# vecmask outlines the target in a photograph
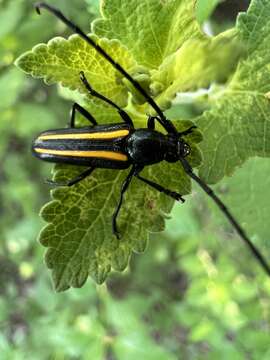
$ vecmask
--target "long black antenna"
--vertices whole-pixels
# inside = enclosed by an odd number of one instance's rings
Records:
[[[260,264],[264,269],[270,277],[270,267],[260,252],[250,240],[244,231],[231,213],[225,205],[209,186],[204,182],[194,173],[192,168],[186,159],[180,157],[180,161],[186,173],[206,192],[208,196],[212,198],[212,199],[220,209],[222,212],[233,226],[240,237],[245,243],[249,248]]]
[[[112,65],[117,70],[144,96],[147,103],[155,110],[158,115],[156,118],[162,126],[166,129],[168,133],[173,133],[178,136],[178,132],[172,122],[167,119],[161,109],[153,99],[133,77],[127,73],[121,65],[116,62],[92,39],[88,36],[76,25],[68,19],[56,8],[43,2],[34,5],[39,15],[41,7],[42,8],[46,9],[67,25],[70,28],[81,37]],[[235,229],[243,241],[244,241],[265,271],[270,277],[270,267],[260,252],[252,243],[244,231],[230,212],[224,204],[208,185],[204,182],[194,173],[192,168],[185,158],[181,157],[180,161],[185,171],[213,200],[229,221]]]
[[[171,122],[167,120],[164,114],[160,108],[157,104],[153,99],[143,88],[136,80],[132,78],[132,76],[127,73],[122,66],[115,61],[92,39],[85,33],[75,24],[65,17],[63,13],[58,9],[54,7],[43,2],[41,2],[34,5],[38,14],[41,14],[40,9],[43,8],[50,12],[63,22],[71,29],[86,41],[90,45],[102,56],[117,70],[127,79],[131,82],[134,87],[144,96],[148,104],[155,110],[158,115],[157,119],[160,123],[168,132],[172,132],[177,134],[177,130]]]

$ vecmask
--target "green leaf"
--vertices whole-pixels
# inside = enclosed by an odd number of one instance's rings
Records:
[[[16,102],[24,85],[24,78],[23,74],[19,72],[17,68],[11,68],[0,76],[0,91],[1,95],[0,110],[1,111],[11,108]]]
[[[93,24],[93,30],[97,35],[112,39],[117,38],[129,49],[138,63],[151,69],[158,67],[167,56],[173,53],[185,43],[185,41],[191,38],[203,38],[194,14],[195,0],[165,0],[161,1],[153,0],[131,0],[127,1],[115,0],[103,0],[101,3],[101,12],[104,18],[95,20]]]
[[[71,188],[59,188],[52,191],[53,201],[44,207],[41,214],[44,220],[49,223],[41,232],[40,240],[43,245],[49,248],[46,257],[47,266],[52,269],[55,286],[58,291],[64,290],[71,286],[76,287],[81,287],[90,274],[98,284],[104,282],[112,268],[118,271],[123,271],[127,265],[132,251],[141,252],[145,250],[149,231],[161,231],[164,227],[164,220],[165,214],[169,213],[172,207],[173,201],[164,195],[156,192],[136,179],[133,180],[125,199],[118,221],[119,227],[122,237],[118,241],[112,233],[112,215],[118,203],[121,185],[127,175],[127,171],[119,171],[98,169],[88,178]],[[181,166],[177,164],[164,163],[146,168],[143,172],[144,176],[169,188],[174,189],[183,194],[189,193],[191,188],[190,181],[185,174]],[[55,179],[60,182],[72,178],[81,173],[82,169],[67,167],[59,167]],[[199,154],[194,146],[202,138],[195,132],[189,136],[189,142],[193,147],[190,162],[196,167],[199,162]],[[190,122],[181,122],[178,127],[180,131],[190,126]]]
[[[162,93],[157,98],[160,103],[165,103],[174,98],[177,92],[193,91],[200,88],[207,88],[212,82],[226,82],[226,80],[235,68],[238,61],[244,52],[244,48],[240,43],[237,36],[237,32],[233,29],[211,39],[191,39],[186,41],[181,48],[171,55],[166,58],[157,71],[152,71],[152,83],[151,87],[154,94],[162,89]]]
[[[76,35],[72,35],[68,40],[58,37],[51,40],[47,45],[41,44],[34,47],[33,50],[24,54],[16,61],[16,65],[24,71],[36,78],[43,78],[47,84],[52,84],[58,82],[72,90],[77,89],[88,96],[87,90],[80,80],[79,73],[83,70],[91,85],[94,89],[117,103],[122,107],[126,105],[128,93],[124,85],[121,85],[121,78],[118,72],[106,61],[90,46],[83,40]],[[98,40],[95,38],[99,45],[109,54],[124,67],[131,72],[135,65],[134,61],[126,48],[124,48],[117,40]]]
[[[15,30],[23,15],[23,0],[15,0],[17,1],[5,2],[9,5],[6,5],[3,9],[3,5],[0,5],[0,25],[1,23],[0,32],[0,39],[4,38],[5,36]]]
[[[226,81],[242,53],[242,49],[237,37],[241,27],[211,39],[202,34],[194,16],[194,2],[186,0],[159,1],[151,0],[138,0],[124,1],[102,1],[103,18],[95,22],[94,29],[99,36],[107,36],[110,40],[95,38],[100,46],[107,52],[143,85],[152,91],[165,109],[178,91],[184,91],[208,85],[215,81]],[[43,208],[42,216],[48,224],[41,233],[40,240],[48,249],[45,260],[52,270],[56,289],[60,291],[72,286],[77,287],[82,286],[90,273],[97,283],[102,283],[112,269],[122,271],[127,265],[132,251],[140,252],[145,249],[149,231],[161,231],[164,227],[164,216],[171,211],[172,201],[134,180],[126,197],[119,219],[119,226],[122,236],[120,242],[112,235],[111,218],[118,201],[121,184],[128,173],[98,169],[90,178],[71,188],[62,188],[52,191],[53,201]],[[53,39],[47,45],[41,44],[19,58],[16,65],[35,77],[43,77],[48,84],[57,82],[72,91],[77,90],[81,93],[88,95],[79,78],[80,71],[84,71],[93,88],[114,101],[130,113],[136,126],[145,127],[148,106],[131,105],[127,83],[118,72],[93,49],[75,34],[67,40],[60,38]],[[189,194],[191,187],[190,181],[180,165],[164,163],[146,168],[143,173],[146,177],[182,194]],[[120,120],[118,114],[100,102],[101,101],[85,101],[86,108],[104,122],[115,122]],[[200,153],[195,145],[202,140],[197,131],[187,138],[192,148],[189,159],[192,166],[197,167],[200,163]],[[77,175],[83,169],[67,166],[58,166],[54,177],[56,181],[69,180]],[[190,126],[190,122],[174,122],[180,131]],[[210,152],[203,143],[204,156],[209,163]],[[213,135],[209,140],[209,146],[216,145],[216,139]],[[78,92],[66,93],[67,97],[79,96]],[[230,108],[221,114],[225,119]],[[236,74],[245,62],[241,61]],[[243,35],[242,40],[250,48]],[[199,124],[203,123],[202,119],[197,119]],[[224,160],[227,153],[223,150]]]
[[[201,32],[199,25],[195,17],[195,1],[179,0],[167,1],[145,0],[141,1],[135,0],[124,2],[119,0],[111,1],[102,0],[101,5],[103,18],[95,20],[92,28],[97,35],[109,38],[118,38],[123,44],[127,46],[138,63],[143,66],[146,74],[150,73],[152,83],[150,87],[153,95],[161,108],[166,109],[170,106],[171,101],[179,91],[190,91],[202,87],[206,87],[214,81],[221,82],[226,81],[243,53],[243,48],[238,40],[236,31],[229,31],[215,38],[209,38]],[[149,86],[149,81],[145,86]],[[146,112],[152,111],[147,109]]]
[[[267,241],[269,241],[269,220],[270,206],[268,197],[265,195],[268,193],[270,186],[270,178],[268,175],[270,172],[270,165],[268,159],[253,158],[248,160],[243,167],[237,170],[234,176],[223,180],[220,184],[215,186],[215,190],[232,211],[234,215],[240,222],[245,230],[252,238],[256,242],[261,245],[267,245]],[[217,210],[213,219],[214,221],[218,219],[223,222],[224,222],[223,216]]]
[[[119,242],[112,234],[111,219],[119,197],[121,184],[128,173],[103,170],[96,170],[94,176],[71,189],[58,189],[52,192],[53,201],[43,208],[42,217],[50,224],[41,232],[40,241],[49,248],[46,257],[46,262],[53,272],[56,289],[63,290],[71,286],[82,286],[89,274],[99,283],[103,282],[112,268],[120,271],[126,267],[132,251],[140,252],[145,249],[149,231],[159,231],[163,229],[165,213],[170,213],[172,201],[141,184],[135,179],[126,198],[119,221],[119,225],[123,238]],[[123,107],[127,104],[128,91],[121,79],[121,75],[91,47],[77,36],[73,35],[67,40],[60,38],[52,39],[47,45],[43,44],[38,45],[31,51],[24,54],[17,60],[16,65],[34,77],[43,78],[48,85],[57,82],[70,90],[64,90],[65,96],[79,99],[79,93],[72,90],[87,93],[79,78],[80,71],[84,71],[93,88]],[[144,170],[145,176],[184,195],[189,193],[191,188],[190,180],[184,173],[182,167],[169,164],[160,164]],[[99,39],[94,37],[95,41],[131,74],[139,69],[129,51],[116,40]],[[118,114],[100,101],[85,101],[86,108],[104,122],[115,122],[120,120]],[[194,145],[202,139],[197,131],[188,137],[192,148],[191,163],[195,168],[200,162],[200,154]],[[83,169],[70,167],[57,167],[55,180],[71,179]],[[144,107],[128,107],[135,124],[145,126],[147,118]],[[175,47],[185,40],[194,24],[190,27],[191,7],[182,2],[178,11],[178,15],[189,9],[189,16],[183,21],[187,23],[187,31],[180,42],[170,44]],[[180,132],[190,126],[190,122],[177,123]],[[147,74],[135,77],[147,85]],[[180,17],[178,17],[173,27],[179,25]],[[164,10],[168,11],[167,5]]]
[[[88,6],[88,11],[91,13],[95,14],[99,14],[99,0],[85,0],[85,1]]]
[[[143,320],[146,315],[146,311],[145,307],[147,307],[145,299],[139,297],[133,296],[132,300],[118,301],[109,298],[106,302],[106,310],[108,321],[115,330],[120,336],[116,337],[112,345],[115,355],[119,359],[123,359],[136,360],[140,358],[147,360],[175,360],[178,358],[163,344],[156,342],[152,335],[148,324],[146,324]]]
[[[206,318],[204,318],[201,323],[197,324],[193,329],[190,335],[190,339],[194,342],[197,342],[202,341],[214,335],[214,327],[212,323]]]
[[[201,24],[209,18],[216,7],[220,2],[220,0],[198,0],[196,4],[196,16],[199,23]]]
[[[270,153],[270,128],[268,124],[270,116],[270,111],[268,93],[270,89],[270,54],[267,50],[270,39],[270,24],[268,20],[270,15],[270,3],[267,1],[253,0],[249,10],[238,17],[237,28],[244,44],[247,48],[247,58],[240,63],[235,73],[224,92],[220,94],[216,94],[212,100],[212,108],[197,119],[197,124],[203,131],[205,140],[201,146],[204,157],[203,165],[200,170],[200,176],[210,183],[216,183],[226,176],[230,175],[249,158],[254,156],[269,157]]]

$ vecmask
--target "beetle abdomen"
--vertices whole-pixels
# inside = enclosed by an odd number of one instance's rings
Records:
[[[87,127],[76,129],[63,129],[48,131],[40,134],[34,142],[32,148],[34,155],[43,160],[58,163],[65,163],[77,165],[94,166],[102,168],[112,168],[123,169],[129,167],[129,158],[125,152],[123,144],[124,140],[129,134],[131,130],[125,125],[121,124],[115,125]]]

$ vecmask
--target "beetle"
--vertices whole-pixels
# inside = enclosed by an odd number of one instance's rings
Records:
[[[43,2],[34,5],[39,15],[41,7],[47,10],[59,19],[82,38],[102,56],[134,86],[156,113],[156,116],[149,116],[146,128],[135,129],[132,119],[127,113],[111,100],[96,91],[92,88],[83,72],[78,75],[90,95],[96,97],[105,102],[117,110],[123,122],[115,124],[98,125],[94,117],[85,109],[76,103],[73,105],[69,128],[44,131],[34,140],[32,148],[34,155],[43,160],[58,163],[65,163],[89,167],[79,175],[66,183],[59,183],[50,181],[51,184],[63,186],[71,186],[91,175],[95,168],[107,168],[120,170],[132,167],[121,187],[120,198],[112,219],[113,232],[118,239],[120,235],[117,226],[117,217],[122,205],[124,196],[134,176],[146,184],[178,201],[184,202],[183,197],[176,192],[165,188],[158,184],[141,176],[140,172],[146,167],[164,160],[173,163],[180,162],[186,174],[198,184],[206,194],[210,196],[232,225],[240,237],[246,244],[265,271],[270,277],[270,267],[265,259],[248,237],[245,232],[223,202],[201,178],[195,174],[187,159],[191,149],[184,137],[192,132],[197,126],[193,126],[179,133],[173,123],[168,119],[155,101],[139,83],[119,64],[110,56],[90,37],[71,21],[65,17],[61,11]],[[91,126],[78,128],[75,127],[75,117],[77,112],[81,113],[91,124]],[[155,129],[156,121],[163,127],[167,134],[163,134]]]
[[[184,141],[182,137],[191,133],[195,126],[192,126],[184,132],[180,132],[175,136],[171,134],[165,135],[155,130],[155,122],[156,118],[149,116],[147,128],[135,129],[132,120],[126,112],[110,100],[104,97],[92,89],[83,72],[80,75],[81,80],[91,95],[101,98],[112,106],[117,109],[124,123],[114,124],[98,125],[93,116],[86,110],[76,103],[73,105],[69,128],[52,130],[41,133],[34,141],[32,147],[33,154],[40,159],[55,163],[64,163],[89,167],[77,177],[65,183],[58,183],[50,181],[51,184],[60,186],[71,186],[91,175],[95,168],[103,168],[123,170],[132,167],[122,186],[119,203],[113,216],[113,232],[118,238],[120,237],[116,222],[122,203],[124,194],[128,188],[133,176],[159,191],[171,197],[175,200],[185,202],[181,195],[173,191],[167,189],[156,183],[141,176],[140,173],[145,166],[151,165],[165,160],[169,162],[176,162],[185,157],[190,153],[190,146]],[[75,119],[76,111],[80,112],[93,126],[75,128]]]

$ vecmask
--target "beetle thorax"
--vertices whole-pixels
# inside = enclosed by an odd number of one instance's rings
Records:
[[[177,142],[172,143],[168,137],[160,132],[148,129],[137,129],[128,137],[126,150],[132,162],[137,163],[143,165],[149,165],[160,162],[164,160],[170,161],[172,154],[177,152]]]

